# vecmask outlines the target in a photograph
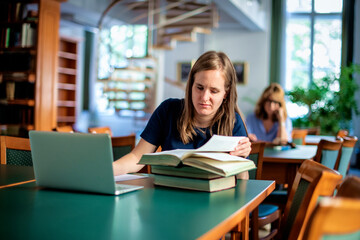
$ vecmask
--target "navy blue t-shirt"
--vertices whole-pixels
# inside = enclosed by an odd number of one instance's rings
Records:
[[[165,150],[184,149],[195,149],[200,147],[206,143],[211,137],[209,129],[201,129],[206,131],[204,133],[196,129],[197,134],[192,142],[185,144],[182,142],[177,128],[177,122],[181,115],[184,104],[184,99],[176,99],[170,98],[161,103],[157,109],[155,110],[141,135],[142,138],[148,142],[156,146],[161,146],[163,151]],[[236,113],[236,119],[233,131],[233,136],[247,136],[243,122],[241,119],[240,115]],[[216,127],[215,125],[213,132],[216,135]]]

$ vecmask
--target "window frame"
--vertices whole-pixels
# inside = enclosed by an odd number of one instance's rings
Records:
[[[321,19],[319,20],[328,19],[340,19],[342,22],[342,15],[343,7],[341,12],[337,12],[325,13],[315,12],[315,0],[311,0],[311,12],[287,12],[287,6],[288,0],[286,0],[285,5],[285,29],[286,29],[289,19],[310,19],[310,45],[309,47],[310,51],[308,71],[309,83],[310,85],[313,80],[314,62],[314,54],[315,32],[315,19]],[[285,87],[286,87],[289,80],[292,80],[287,78],[288,65],[284,60],[285,64],[284,73],[282,74],[284,77],[284,83]],[[286,30],[282,33],[284,34],[283,38],[285,44],[283,44],[285,54],[287,51],[287,38],[288,38]],[[287,91],[292,89],[286,88]],[[292,86],[293,89],[296,86]],[[286,54],[283,55],[286,56]]]

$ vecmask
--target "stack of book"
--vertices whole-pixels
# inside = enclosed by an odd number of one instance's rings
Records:
[[[228,152],[232,151],[238,143],[241,137],[234,137],[214,135],[203,147],[197,149],[189,150],[180,149],[168,151],[158,152],[150,154],[144,154],[138,164],[150,165],[154,176],[154,184],[156,185],[194,190],[212,192],[227,189],[236,186],[236,175],[242,172],[251,170],[256,168],[253,161],[241,157],[230,155]]]

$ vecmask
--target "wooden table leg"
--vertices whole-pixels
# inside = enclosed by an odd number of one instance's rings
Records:
[[[248,240],[249,238],[249,214],[247,214],[245,218],[242,220],[240,224],[241,224],[241,234],[242,238],[240,239],[244,240]]]

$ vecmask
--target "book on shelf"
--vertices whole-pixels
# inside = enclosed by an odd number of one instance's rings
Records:
[[[209,192],[213,192],[228,189],[236,186],[236,176],[225,177],[221,177],[210,179],[188,178],[163,175],[155,174],[154,177],[154,184],[160,186],[179,188],[193,190]]]
[[[204,170],[225,177],[231,176],[246,171],[256,168],[255,163],[251,160],[236,156],[231,155],[227,152],[233,151],[242,137],[224,136],[214,135],[208,142],[198,149],[179,149],[148,154],[144,154],[140,159],[139,164],[150,165],[154,165],[173,166],[173,167],[185,165]]]
[[[22,25],[21,42],[21,47],[32,47],[35,45],[36,37],[36,29],[32,27],[30,23],[23,23]]]

